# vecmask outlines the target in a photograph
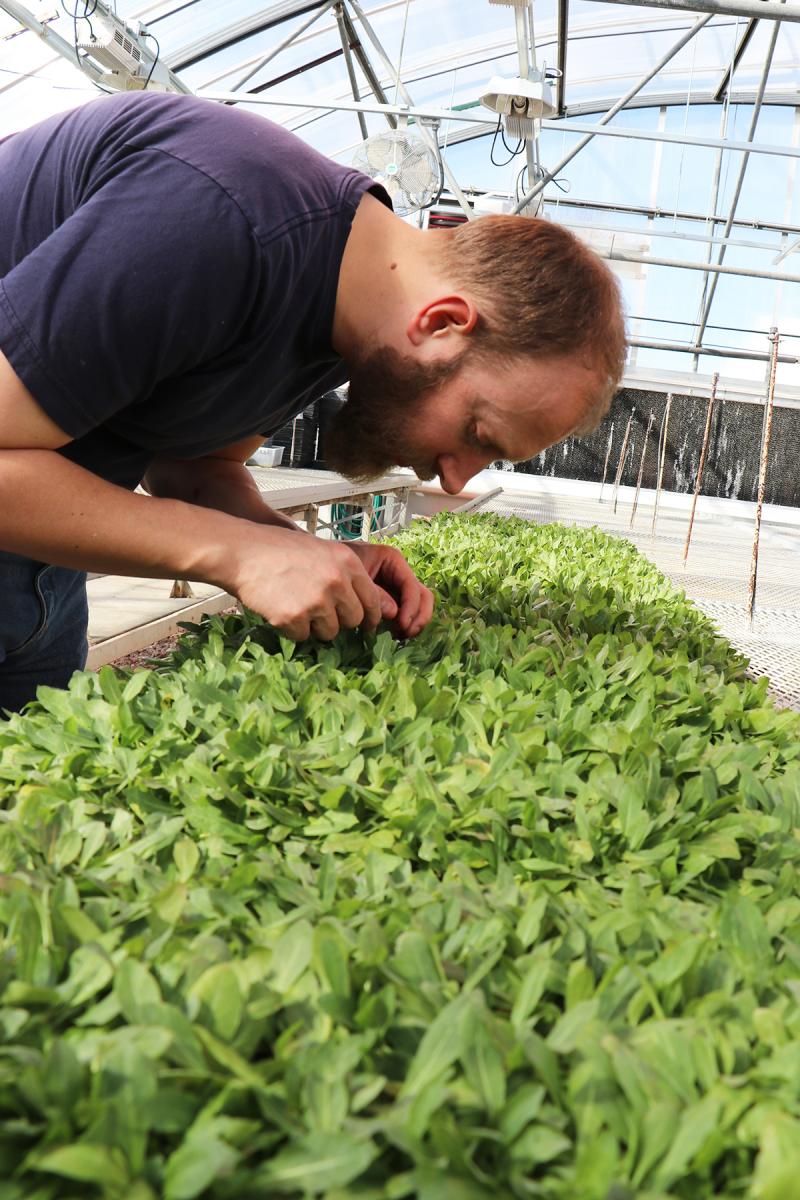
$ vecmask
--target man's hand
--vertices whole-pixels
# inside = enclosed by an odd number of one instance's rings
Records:
[[[343,629],[361,628],[373,632],[382,619],[393,620],[398,614],[398,604],[389,592],[374,584],[368,571],[349,545],[321,540],[302,533],[275,528],[254,527],[244,542],[231,547],[230,574],[223,576],[220,582],[249,608],[263,616],[285,636],[299,642],[311,636],[330,641]]]
[[[395,622],[397,632],[404,637],[414,637],[430,622],[434,607],[434,594],[420,582],[403,556],[397,549],[383,544],[352,541],[348,547],[356,553],[369,576],[378,586],[383,596],[396,602],[397,612]]]

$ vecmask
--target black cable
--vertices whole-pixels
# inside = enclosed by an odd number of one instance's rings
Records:
[[[634,316],[630,320],[639,320],[672,325],[679,325],[689,327],[694,327],[699,323],[671,318],[663,318],[643,316]],[[768,336],[768,330],[764,330],[740,327],[722,326],[707,324],[706,328],[727,332],[739,332],[764,336]],[[800,334],[788,334],[780,333],[781,341],[785,338],[800,339]]]
[[[510,153],[510,156],[507,161],[503,163],[499,162],[495,159],[495,149],[497,138],[501,131],[502,116],[498,116],[498,121],[492,141],[490,152],[490,158],[492,165],[502,168],[508,166],[513,159],[520,153],[523,145],[523,139],[520,140],[516,151]],[[503,132],[502,138],[503,144],[508,152],[510,149],[505,140],[505,136]]]
[[[143,31],[141,36],[145,38],[151,38],[156,44],[156,53],[146,80],[144,84],[143,90],[147,89],[160,56],[160,44],[156,36],[152,33]]]

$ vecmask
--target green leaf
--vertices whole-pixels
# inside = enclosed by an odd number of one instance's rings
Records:
[[[334,1134],[322,1133],[311,1134],[278,1153],[256,1176],[258,1186],[271,1188],[278,1192],[298,1192],[315,1195],[336,1187],[343,1187],[351,1183],[364,1173],[376,1156],[376,1148],[371,1142],[357,1139],[343,1132]]]
[[[129,1178],[123,1155],[115,1149],[87,1143],[77,1143],[52,1149],[36,1157],[33,1161],[36,1170],[53,1174],[83,1183],[91,1183],[118,1190],[125,1187]]]
[[[459,1056],[462,1042],[461,1024],[467,1011],[468,996],[458,996],[444,1007],[437,1015],[425,1033],[410,1063],[401,1091],[401,1096],[413,1097],[450,1067]]]

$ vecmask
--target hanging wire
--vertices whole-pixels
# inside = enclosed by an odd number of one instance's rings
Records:
[[[396,107],[398,103],[401,73],[409,12],[410,0],[406,0],[398,61],[394,102]]]
[[[693,40],[693,48],[690,72],[689,84],[687,92],[684,122],[683,137],[687,136],[691,100],[694,77],[698,39],[696,36]],[[675,196],[675,207],[673,219],[673,231],[677,231],[677,216],[686,147],[684,142],[681,150]]]
[[[460,60],[458,60],[453,70],[453,76],[449,106],[450,111],[452,111],[454,102],[454,97],[456,85],[457,74],[460,68]],[[448,145],[449,131],[451,123],[449,118],[445,124],[444,134],[443,139],[442,154],[446,153]]]
[[[143,37],[152,39],[155,43],[156,47],[155,56],[144,84],[143,90],[146,90],[150,82],[156,66],[159,60],[161,51],[159,42],[156,36],[150,32],[142,32]]]
[[[502,120],[502,116],[499,114],[496,128],[493,136],[490,151],[490,160],[493,165],[500,168],[505,168],[521,153],[524,147],[524,139],[519,139],[518,143],[516,148],[510,147],[506,140],[504,131],[501,130]],[[499,162],[495,157],[495,149],[498,136],[500,136],[503,145],[509,155],[508,159],[504,162]]]
[[[722,137],[727,138],[731,106],[731,95],[733,86],[734,63],[738,41],[739,18],[737,17],[731,45],[731,54],[729,84],[725,96],[723,107],[723,126]],[[725,158],[724,171],[720,186],[720,194],[724,195],[727,188],[732,156],[728,154]],[[734,127],[736,115],[734,113]]]

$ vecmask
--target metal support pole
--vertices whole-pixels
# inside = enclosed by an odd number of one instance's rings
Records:
[[[774,407],[774,397],[779,343],[780,337],[777,327],[771,327],[769,337],[772,347],[772,354],[769,377],[767,404],[762,436],[759,472],[757,505],[749,585],[748,611],[749,621],[753,622],[757,582],[757,572],[762,512],[764,500],[769,451]]]
[[[599,124],[603,125],[610,121],[657,73],[712,19],[709,15],[698,19],[695,23],[645,75],[601,118]],[[548,182],[557,177],[561,170],[592,140],[593,134],[588,134],[562,158],[560,162],[530,189],[516,206],[514,212],[519,213],[542,191]]]
[[[329,11],[330,4],[316,11],[287,37],[271,50],[245,73],[229,90],[238,92],[256,74],[265,66],[292,44],[295,40],[318,20]]]
[[[613,496],[613,512],[616,514],[618,498],[618,493],[627,454],[628,444],[635,410],[632,410],[628,420],[623,440],[621,451],[614,483]]]
[[[747,142],[753,142],[773,58],[778,35],[780,31],[780,22],[776,21],[773,27],[748,131]],[[749,151],[745,151],[740,165],[736,183],[723,236],[727,239],[732,228],[749,160]],[[708,291],[702,308],[696,341],[701,343],[709,317],[718,281],[717,276],[708,283]],[[721,266],[725,255],[725,246],[722,244],[717,257],[717,266]]]
[[[382,104],[389,104],[388,98],[375,72],[362,44],[348,12],[342,4],[342,19],[347,41],[366,78],[368,85],[378,101]],[[389,128],[397,129],[397,117],[390,113],[386,113],[386,118]]]
[[[711,390],[708,402],[704,435],[701,451],[689,522],[684,550],[683,561],[685,566],[687,560],[691,538],[697,502],[701,489],[711,426],[713,412],[719,375],[715,372],[712,377]]]
[[[438,143],[438,138],[422,125],[420,125],[420,134],[440,159],[444,173],[450,188],[468,219],[474,219],[475,215],[459,184],[441,153]],[[389,74],[397,77],[397,73],[394,69],[382,45],[365,14],[359,0],[349,0],[350,5],[358,17],[368,37]],[[402,81],[398,79],[399,91],[407,105],[413,105],[413,99]]]
[[[770,355],[762,352],[715,348],[700,346],[695,343],[686,344],[675,341],[661,341],[656,339],[636,338],[628,338],[628,344],[632,346],[687,353],[696,355],[713,356],[740,360],[759,361],[770,361]],[[779,355],[779,362],[791,364],[796,364],[800,359],[796,353],[792,354]]]
[[[599,500],[600,503],[602,503],[603,492],[607,476],[607,472],[613,440],[614,426],[613,421],[611,424],[604,463]]]
[[[690,13],[703,12],[712,15],[728,15],[762,19],[800,21],[800,4],[779,4],[772,0],[610,0],[615,3],[676,11],[685,11]],[[609,0],[598,0],[603,4]]]
[[[745,51],[754,33],[758,23],[757,18],[751,18],[738,44],[731,63],[726,70],[722,80],[714,94],[715,102],[721,102]]]
[[[556,105],[558,117],[563,117],[565,112],[566,67],[567,63],[568,37],[568,22],[569,0],[558,0],[557,9],[557,67],[560,73],[557,79],[556,98]]]
[[[654,420],[654,413],[650,412],[648,422],[644,438],[641,456],[634,500],[631,513],[630,523],[629,527],[632,528],[637,510],[644,470],[645,460],[650,434]]]
[[[350,46],[343,17],[343,7],[342,3],[335,3],[334,9],[340,36],[346,68],[354,100],[359,101],[361,98],[355,73]],[[368,131],[364,114],[360,110],[357,115],[362,138],[366,140],[368,136]]]
[[[305,509],[305,521],[308,533],[316,534],[318,522],[318,506],[314,504],[308,504]]]
[[[666,456],[669,421],[673,396],[671,392],[667,392],[665,411],[660,432],[658,456],[658,471],[657,484],[651,528],[651,535],[655,534],[661,494]]]
[[[706,226],[708,239],[705,255],[705,263],[711,263],[713,254],[713,246],[717,239],[715,238],[716,224],[715,217],[719,201],[723,152],[720,146],[715,155],[714,173],[709,201],[709,211]],[[727,104],[723,106],[720,127],[720,137],[726,135],[730,108]],[[705,301],[709,279],[709,275],[705,274],[700,302],[701,308]],[[694,355],[693,370],[698,372],[699,366],[699,355]],[[734,67],[730,67],[731,78]]]
[[[739,267],[729,267],[722,265],[667,258],[615,250],[613,249],[599,256],[609,260],[638,263],[661,266],[668,266],[683,269],[710,272],[716,275],[727,274],[752,278],[765,278],[781,282],[800,283],[800,275],[789,275],[778,272]],[[658,237],[657,232],[649,236]]]

